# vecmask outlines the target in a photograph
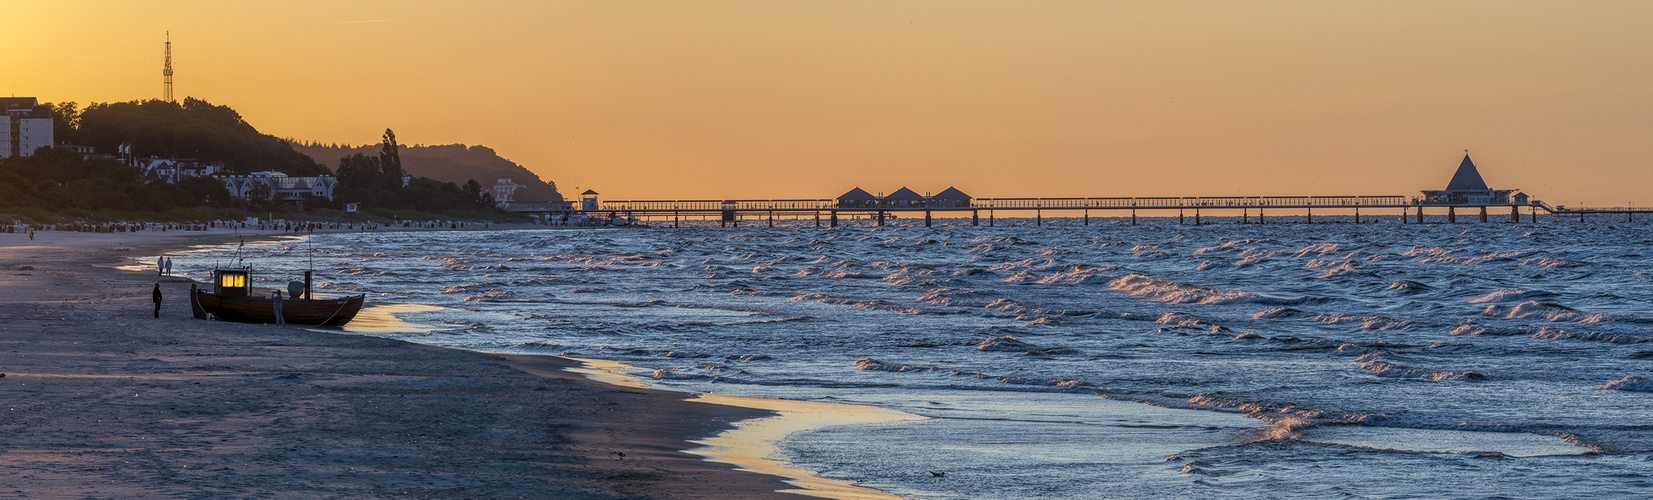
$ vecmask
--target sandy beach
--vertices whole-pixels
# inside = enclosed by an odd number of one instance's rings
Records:
[[[0,395],[6,418],[0,421],[0,495],[39,498],[181,497],[336,498],[384,497],[505,498],[792,498],[780,477],[741,471],[681,451],[743,419],[772,415],[765,410],[683,401],[687,394],[602,384],[564,370],[576,362],[556,357],[500,355],[432,347],[372,337],[191,319],[187,300],[188,280],[115,269],[134,257],[233,240],[247,233],[138,232],[132,233],[40,232],[32,242],[24,234],[0,234]],[[150,290],[157,278],[166,297],[159,320],[151,317]]]

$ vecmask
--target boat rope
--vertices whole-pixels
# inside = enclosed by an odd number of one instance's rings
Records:
[[[350,301],[348,297],[342,300],[340,307],[326,319],[322,322],[317,325],[319,326],[324,326],[328,324],[343,308],[349,305]]]

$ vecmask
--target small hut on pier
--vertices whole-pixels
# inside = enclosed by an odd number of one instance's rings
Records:
[[[886,208],[920,208],[924,206],[926,198],[904,186],[898,190],[884,197],[881,201],[881,205]]]
[[[945,190],[930,197],[927,201],[926,206],[934,208],[966,208],[970,207],[972,198],[955,187],[950,187]]]
[[[878,202],[878,198],[858,187],[857,187],[842,195],[837,198],[837,206],[840,208],[873,208],[877,206]]]

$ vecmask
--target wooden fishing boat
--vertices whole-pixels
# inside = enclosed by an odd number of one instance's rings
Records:
[[[226,321],[249,323],[275,323],[274,301],[271,297],[252,295],[248,269],[218,269],[213,271],[213,291],[192,287],[191,306],[196,317],[203,319],[208,315]],[[346,324],[354,318],[363,306],[365,294],[339,298],[319,299],[310,296],[309,272],[301,288],[289,287],[295,296],[283,299],[282,314],[285,323],[305,325],[338,326]]]

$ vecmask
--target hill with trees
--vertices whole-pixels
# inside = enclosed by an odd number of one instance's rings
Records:
[[[553,182],[545,181],[526,168],[500,156],[490,148],[480,145],[449,144],[428,146],[420,145],[400,147],[401,166],[411,175],[462,185],[473,179],[481,183],[483,189],[490,191],[498,178],[508,178],[520,185],[514,196],[518,200],[559,201],[563,199]],[[331,164],[354,155],[377,155],[384,144],[356,146],[288,141],[293,149],[321,163]]]
[[[55,121],[54,134],[57,142],[92,146],[102,152],[116,152],[121,145],[128,145],[136,157],[189,158],[210,162],[224,162],[228,171],[238,173],[275,170],[294,176],[330,175],[331,171],[322,163],[294,150],[288,141],[262,133],[248,123],[234,109],[193,98],[186,98],[180,103],[157,100],[89,104],[83,111],[73,102],[51,105]]]
[[[221,179],[210,177],[189,178],[176,184],[143,181],[143,172],[113,153],[127,146],[136,157],[158,156],[224,163],[229,174],[275,170],[291,176],[333,175],[334,171],[292,148],[292,142],[260,133],[231,108],[187,97],[182,104],[156,100],[93,104],[81,111],[75,103],[46,104],[55,117],[54,134],[60,142],[94,146],[101,154],[82,154],[64,147],[42,147],[31,154],[0,159],[0,220],[56,221],[61,220],[210,220],[248,216],[337,217],[345,202],[359,203],[363,215],[391,219],[453,217],[510,221],[523,217],[495,207],[491,194],[470,172],[463,181],[447,182],[419,176],[416,170],[403,185],[404,168],[393,131],[387,130],[377,152],[358,152],[338,159],[338,183],[332,200],[311,195],[299,203],[288,203],[263,185],[245,199],[232,196]]]

